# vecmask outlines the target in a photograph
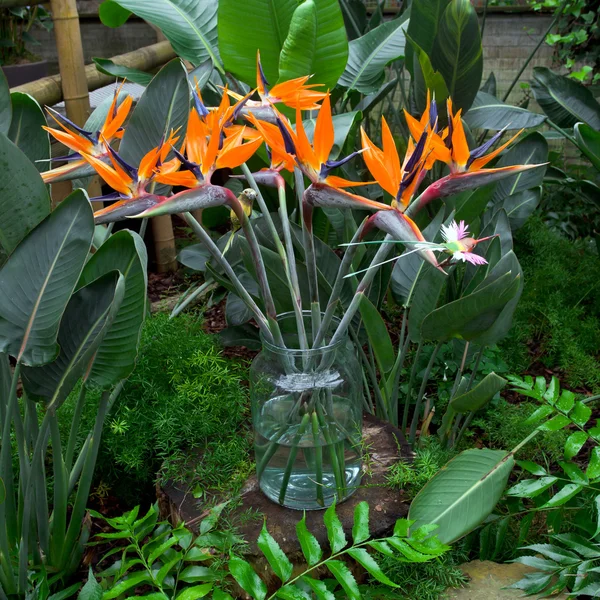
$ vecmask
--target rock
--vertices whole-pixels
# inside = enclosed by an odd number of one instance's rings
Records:
[[[470,578],[470,582],[465,588],[447,590],[447,600],[507,600],[523,597],[524,593],[520,590],[514,589],[502,589],[522,579],[526,574],[536,570],[519,563],[498,564],[491,561],[482,561],[476,560],[460,566],[461,570]],[[568,598],[565,593],[558,596],[552,596],[553,599],[562,600]]]
[[[350,540],[351,536],[354,510],[357,504],[364,500],[370,504],[370,529],[373,537],[382,537],[392,533],[396,520],[407,516],[409,505],[403,493],[385,486],[386,474],[390,466],[400,460],[412,460],[412,453],[400,430],[367,414],[363,422],[363,440],[368,456],[365,462],[366,471],[363,477],[361,486],[355,494],[337,507],[336,511]],[[258,572],[267,574],[267,564],[255,543],[259,535],[265,516],[269,531],[295,566],[300,569],[305,565],[300,546],[295,533],[295,525],[302,517],[303,512],[283,507],[271,501],[260,491],[256,475],[251,475],[244,485],[240,504],[228,517],[229,521],[238,525],[237,530],[249,543],[246,559],[253,563]],[[191,491],[194,486],[193,482],[181,484],[169,482],[159,490],[159,500],[162,516],[170,518],[172,522],[185,522],[192,530],[206,513],[206,506],[194,499]],[[307,511],[306,522],[309,529],[316,537],[323,548],[328,546],[326,529],[323,523],[323,511]],[[259,513],[258,518],[249,520],[246,516],[248,512]]]

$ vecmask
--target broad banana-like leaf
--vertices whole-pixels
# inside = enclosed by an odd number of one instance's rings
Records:
[[[50,200],[47,189],[37,169],[23,152],[10,139],[0,132],[0,171],[3,175],[0,179],[0,246],[8,255],[12,252],[23,238],[49,214],[50,208]]]
[[[154,76],[139,69],[117,64],[110,59],[94,57],[92,59],[96,65],[96,69],[100,72],[114,77],[126,79],[131,82],[136,83],[145,87],[149,84],[153,77]]]
[[[119,152],[123,159],[132,165],[137,166],[145,154],[160,144],[162,140],[167,138],[172,130],[180,130],[180,144],[185,134],[190,106],[190,91],[185,68],[179,59],[174,59],[162,68],[146,88],[131,115],[120,145]],[[144,4],[154,7],[159,10],[161,2],[149,4],[143,0]],[[173,14],[177,14],[176,7],[172,7]],[[137,3],[131,0],[132,5]]]
[[[390,289],[395,299],[407,306],[411,305],[417,282],[421,273],[423,273],[426,266],[423,260],[416,254],[406,254],[407,250],[395,264],[392,273],[390,283]],[[427,227],[422,230],[423,236],[427,241],[433,242],[439,232],[444,216],[444,211],[442,208]]]
[[[15,92],[11,94],[12,112],[12,119],[8,135],[15,145],[19,147],[40,172],[46,171],[49,167],[50,149],[50,143],[48,133],[41,127],[47,124],[43,111],[35,99],[27,94]]]
[[[279,59],[279,72],[280,82],[311,74],[311,83],[323,84],[325,90],[334,88],[348,61],[348,41],[342,14],[338,0],[305,0],[296,7],[291,19],[287,36],[284,42]]]
[[[35,367],[23,367],[22,372],[23,383],[28,396],[33,399],[45,402],[47,411],[56,411],[68,396],[79,379],[86,372],[95,353],[115,318],[121,304],[125,289],[125,278],[116,271],[111,271],[76,291],[67,304],[58,334],[60,350],[56,360],[43,366]]]
[[[348,60],[344,71],[339,80],[339,85],[350,89],[354,89],[364,94],[370,94],[378,91],[383,84],[386,66],[392,62],[404,58],[406,42],[405,32],[408,25],[406,18],[401,18],[383,23],[362,36],[350,42]]]
[[[518,292],[522,279],[521,275],[508,272],[492,283],[468,295],[444,305],[430,313],[423,321],[421,328],[421,332],[423,340],[431,340],[446,341],[454,337],[461,338],[470,341],[475,340],[491,327],[507,304]]]
[[[498,162],[496,166],[502,168],[513,166],[530,166],[534,168],[522,170],[501,180],[496,187],[492,200],[495,203],[507,197],[541,185],[546,171],[548,156],[548,144],[544,137],[538,132],[532,132],[524,137],[507,151]]]
[[[585,154],[599,172],[600,170],[600,131],[595,130],[585,123],[577,123],[574,128],[575,136],[581,147],[586,150]]]
[[[495,96],[479,90],[472,105],[464,117],[464,120],[471,129],[478,128],[498,131],[504,129],[518,129],[534,127],[538,126],[546,120],[546,116],[541,114],[529,111],[521,107],[509,105],[494,97]]]
[[[509,476],[514,465],[514,460],[511,454],[503,451],[486,449],[471,449],[461,453],[451,461],[426,484],[413,501],[410,508],[409,519],[414,522],[410,529],[429,524],[439,525],[436,534],[442,543],[450,544],[468,533],[484,521],[493,510],[504,490]]]
[[[485,406],[495,395],[505,387],[507,380],[499,376],[492,372],[485,376],[483,380],[468,392],[455,396],[451,401],[449,406],[455,413],[465,413],[479,410]]]
[[[569,78],[555,73],[545,67],[534,67],[531,85],[536,101],[552,121],[564,129],[574,126],[578,122],[584,122],[594,129],[600,131],[600,104],[596,101],[591,92],[586,86]]]
[[[421,330],[424,319],[437,307],[446,279],[440,271],[428,265],[424,265],[422,272],[417,280],[412,293],[411,307],[409,313],[408,328],[409,336],[413,342],[419,342],[422,338]]]
[[[525,222],[533,213],[539,204],[541,199],[542,190],[541,185],[535,188],[526,190],[519,193],[509,196],[502,202],[502,206],[506,212],[510,221],[511,227],[514,231],[522,227]]]
[[[385,374],[389,373],[394,366],[395,356],[394,350],[387,327],[379,311],[367,296],[363,295],[359,306],[361,317],[376,358],[380,367]]]
[[[4,134],[8,133],[12,118],[12,109],[9,85],[3,72],[0,68],[0,133]]]
[[[197,65],[211,58],[217,69],[224,73],[219,55],[217,41],[217,13],[218,3],[213,0],[154,0],[150,2],[146,0],[112,0],[122,7],[130,11],[139,17],[159,28],[172,45],[176,53],[183,59]]]
[[[410,19],[408,25],[407,33],[426,54],[431,55],[434,46],[434,42],[440,26],[444,12],[449,4],[449,0],[422,0],[411,5],[410,10]]]
[[[167,214],[174,214],[218,206],[239,204],[230,189],[215,185],[207,184],[199,187],[185,190],[163,200],[157,204],[153,205],[146,210],[132,216],[136,218],[144,218],[157,216]]]
[[[116,269],[123,275],[125,286],[123,300],[115,317],[96,353],[91,371],[87,379],[88,383],[105,389],[114,385],[131,374],[135,364],[141,331],[147,308],[147,255],[144,243],[138,234],[127,230],[121,230],[111,236],[87,262],[78,283],[79,288]]]
[[[79,277],[90,248],[94,227],[91,207],[85,192],[77,190],[66,199],[35,229],[21,242],[0,271],[0,351],[13,355],[25,365],[34,366],[42,365],[55,359],[59,350],[56,338],[63,313]]]
[[[439,106],[444,106],[449,95],[447,86],[442,74],[434,69],[428,56],[422,48],[408,36],[409,41],[413,52],[413,69],[414,93],[417,110],[419,114],[425,112],[428,93],[434,97]],[[447,117],[444,110],[439,116],[439,122],[440,126],[444,126],[447,122]]]
[[[480,87],[483,69],[483,57],[478,19],[475,9],[469,0],[451,0],[442,15],[431,53],[431,62],[435,70],[440,72],[444,78],[455,109],[462,109],[464,114],[470,108]]]
[[[256,64],[257,50],[260,50],[261,64],[268,82],[273,85],[279,80],[279,59],[283,45],[288,33],[292,16],[298,4],[296,0],[244,0],[243,6],[238,0],[220,0],[218,4],[218,26],[219,48],[225,68],[251,87],[256,85]]]

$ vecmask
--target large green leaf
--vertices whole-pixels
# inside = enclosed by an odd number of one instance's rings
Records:
[[[304,0],[295,10],[290,21],[289,30],[281,51],[279,63],[279,72],[280,82],[306,75],[313,75],[310,82],[324,84],[325,89],[334,87],[345,68],[348,58],[348,42],[343,18],[338,0]]]
[[[421,327],[421,335],[424,340],[431,340],[446,341],[454,337],[465,339],[470,341],[476,340],[493,325],[505,306],[518,292],[522,278],[520,274],[508,272],[491,283],[482,287],[474,292],[442,306],[426,316]]]
[[[110,59],[94,57],[92,59],[94,62],[98,71],[105,74],[118,78],[124,78],[131,82],[144,86],[149,84],[153,77],[152,75],[143,71],[142,70],[117,64]]]
[[[279,79],[279,57],[288,32],[293,13],[298,5],[297,0],[246,0],[242,3],[238,0],[220,0],[218,8],[218,21],[219,47],[225,68],[246,83],[252,86],[256,85],[256,62],[257,50],[260,50],[261,62],[266,78],[272,85]]]
[[[513,456],[503,451],[484,449],[472,449],[463,452],[451,461],[426,484],[413,501],[410,508],[409,519],[415,521],[413,528],[428,524],[438,524],[436,535],[442,543],[450,544],[466,534],[483,522],[492,511],[503,493],[514,464]]]
[[[57,338],[60,348],[59,356],[49,364],[37,367],[23,367],[22,376],[25,389],[29,397],[46,403],[47,410],[56,410],[67,397],[79,379],[88,369],[93,356],[118,312],[125,290],[125,280],[117,271],[112,271],[95,280],[88,285],[79,289],[71,298],[65,310]]]
[[[172,45],[174,50],[180,57],[197,65],[209,59],[213,61],[215,67],[223,72],[222,66],[218,51],[217,36],[217,13],[218,3],[212,0],[113,0],[119,5],[159,28]]]
[[[369,94],[377,91],[381,86],[384,79],[385,67],[390,63],[404,57],[406,41],[406,34],[407,22],[405,18],[395,19],[395,20],[383,23],[363,36],[350,42],[348,60],[344,71],[339,80],[339,85],[351,89],[355,89],[364,94]]]
[[[394,366],[395,355],[391,340],[385,323],[379,312],[367,296],[363,295],[359,306],[362,319],[370,342],[372,346],[380,368],[384,373],[388,373]]]
[[[116,269],[123,275],[125,284],[124,297],[117,315],[96,354],[91,372],[88,378],[89,383],[104,388],[108,388],[129,375],[134,368],[142,324],[146,315],[147,263],[146,247],[138,234],[126,230],[122,230],[111,236],[107,240],[86,264],[79,281],[78,287],[84,286],[101,276]]]
[[[410,16],[407,32],[411,39],[429,56],[433,49],[436,36],[445,10],[449,3],[449,0],[419,0],[421,1],[411,3]]]
[[[41,108],[35,99],[27,94],[16,92],[11,94],[12,110],[12,120],[8,135],[15,145],[19,147],[40,172],[47,170],[49,165],[48,160],[50,156],[50,143],[48,133],[42,129],[47,123]]]
[[[47,216],[50,210],[50,200],[47,189],[37,169],[20,149],[2,133],[0,133],[0,171],[3,175],[0,179],[0,248],[4,249],[6,253],[12,252],[20,241],[43,219]]]
[[[114,0],[104,0],[100,5],[98,9],[100,19],[104,25],[113,28],[121,27],[128,19],[131,15],[131,11],[124,9]]]
[[[487,282],[496,280],[510,272],[513,277],[518,277],[518,285],[515,294],[505,305],[493,323],[487,330],[480,332],[476,339],[479,345],[493,345],[497,343],[507,335],[512,325],[512,321],[515,310],[522,293],[524,285],[524,279],[522,270],[519,262],[513,251],[509,249],[493,267],[488,274],[486,280],[474,289],[476,290],[483,289]]]
[[[575,136],[582,149],[585,149],[585,154],[599,172],[600,170],[600,131],[597,131],[584,123],[577,123],[574,128]]]
[[[79,277],[90,247],[94,228],[92,210],[87,197],[83,191],[77,190],[66,199],[33,231],[29,234],[11,255],[0,272],[0,350],[20,358],[24,365],[39,366],[55,359],[59,350],[56,339],[63,312]]]
[[[454,411],[458,413],[464,413],[478,410],[482,408],[500,391],[505,387],[507,380],[499,376],[492,372],[485,376],[484,379],[469,391],[463,394],[455,396],[451,401],[449,406]]]
[[[434,70],[429,56],[408,36],[413,53],[413,71],[414,83],[413,88],[417,112],[420,114],[425,111],[428,92],[434,97],[439,105],[444,105],[448,97],[449,93],[444,79],[441,73]],[[445,117],[444,112],[439,117]]]
[[[544,137],[538,132],[532,132],[523,138],[508,151],[498,162],[496,166],[501,167],[513,165],[529,165],[546,163],[548,159],[548,144]],[[529,169],[502,179],[497,183],[493,198],[494,204],[507,197],[541,185],[546,169],[546,167],[534,169]]]
[[[596,130],[600,130],[600,104],[596,101],[588,88],[572,79],[557,74],[545,67],[534,67],[533,78],[531,85],[537,102],[552,121],[561,127],[571,127],[577,122],[584,122]]]
[[[502,205],[508,216],[513,232],[520,228],[536,209],[540,202],[542,191],[541,185],[535,188],[526,190],[512,195],[504,199]]]
[[[465,116],[464,120],[471,129],[478,128],[493,130],[500,130],[504,128],[511,129],[517,129],[535,127],[541,124],[547,118],[543,115],[532,112],[520,107],[506,104],[493,96],[483,91],[479,91],[476,96],[474,102]]]
[[[131,115],[120,146],[120,153],[127,162],[137,166],[144,155],[153,148],[157,146],[163,138],[168,136],[171,130],[181,128],[182,133],[186,129],[190,103],[190,94],[186,71],[179,59],[175,59],[162,68],[145,90]]]
[[[453,102],[455,110],[462,109],[464,113],[470,108],[481,85],[483,66],[483,58],[477,13],[469,0],[451,0],[442,16],[431,54],[431,61],[434,69],[440,72],[445,79],[448,90]]]
[[[11,123],[12,115],[12,109],[9,85],[1,68],[0,70],[0,133],[7,134]]]
[[[390,289],[397,302],[402,302],[403,305],[408,306],[412,303],[412,299],[420,273],[424,271],[426,263],[417,253],[408,254],[409,250],[406,250],[396,262],[392,271],[390,282]],[[442,208],[427,227],[421,231],[426,241],[433,242],[440,229],[444,216],[444,211]],[[417,329],[421,329],[419,324]]]
[[[413,288],[411,288],[412,300],[410,304],[411,308],[409,313],[408,328],[410,338],[413,342],[417,342],[421,340],[421,328],[424,320],[437,306],[443,287],[446,282],[446,276],[437,269],[428,264],[423,266],[417,274],[418,278]]]

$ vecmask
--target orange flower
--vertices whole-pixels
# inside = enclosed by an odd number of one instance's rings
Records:
[[[425,127],[416,145],[409,139],[406,155],[401,166],[395,142],[390,129],[384,117],[382,115],[382,149],[378,148],[369,138],[365,131],[361,127],[361,135],[365,162],[370,172],[382,188],[393,196],[392,206],[403,211],[409,204],[415,191],[426,173],[426,164],[430,151],[432,135],[432,129]]]
[[[89,132],[84,130],[59,113],[48,107],[48,111],[61,129],[42,127],[58,141],[65,145],[75,153],[67,157],[63,157],[54,160],[69,160],[67,164],[43,173],[42,178],[47,183],[58,181],[62,179],[76,177],[78,172],[83,171],[87,163],[81,156],[85,154],[103,160],[108,159],[109,151],[107,147],[112,140],[121,138],[123,133],[122,126],[130,111],[132,104],[132,97],[127,95],[119,106],[118,97],[122,87],[119,87],[115,92],[112,102],[103,125],[97,132]]]
[[[200,95],[195,91],[194,96],[195,102],[189,116],[185,144],[181,151],[176,153],[176,159],[158,168],[155,181],[166,184],[191,188],[208,184],[215,170],[223,168],[235,168],[248,160],[262,143],[262,136],[250,131],[248,127],[231,126],[231,122],[239,105],[231,106],[225,92],[220,105],[217,109],[210,111],[203,104]],[[244,139],[251,140],[244,143]]]

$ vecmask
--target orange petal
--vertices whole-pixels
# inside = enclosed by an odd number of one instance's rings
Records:
[[[251,157],[262,144],[262,139],[251,141],[236,147],[224,150],[220,153],[216,163],[217,168],[234,168],[244,163],[251,158]]]
[[[476,171],[481,169],[489,162],[493,159],[518,138],[525,129],[521,129],[520,131],[511,138],[505,143],[490,153],[473,161],[468,170],[471,171]]]
[[[78,136],[69,132],[65,132],[44,126],[42,128],[52,135],[57,140],[72,150],[81,153],[91,153],[93,150],[93,146],[92,142],[83,137]]]
[[[201,183],[193,173],[189,171],[178,171],[180,172],[170,173],[169,172],[163,173],[161,172],[154,176],[154,180],[159,183],[174,186],[178,186],[190,188],[196,187]]]
[[[131,191],[127,181],[122,179],[115,169],[106,164],[92,155],[82,154],[82,156],[88,163],[92,165],[101,178],[112,188],[122,194],[127,195],[131,195]],[[131,182],[131,178],[129,178],[129,182]]]
[[[361,134],[362,146],[364,150],[363,155],[366,164],[371,174],[377,181],[381,187],[393,196],[397,195],[399,184],[399,180],[397,183],[393,180],[384,163],[382,151],[374,145],[362,127],[361,128]]]
[[[393,182],[397,181],[399,186],[401,178],[400,160],[395,142],[391,131],[384,117],[382,115],[382,138],[384,161],[387,168],[391,175]]]
[[[366,185],[371,185],[377,182],[371,181],[359,181],[359,182],[348,180],[334,175],[330,175],[326,177],[323,183],[330,186],[335,188],[356,187]]]
[[[454,117],[452,123],[453,123],[452,138],[452,159],[459,167],[465,167],[470,157],[470,152],[461,118],[461,110],[459,110]]]
[[[104,137],[109,141],[115,137],[118,131],[122,126],[126,119],[130,111],[134,99],[128,95],[123,101],[116,111],[114,118],[108,119],[108,117],[101,131]]]
[[[329,94],[327,94],[317,117],[314,132],[314,137],[313,141],[314,153],[319,165],[324,164],[328,159],[332,148],[334,144],[334,129],[332,120],[330,98]]]
[[[56,167],[48,171],[41,173],[42,178],[45,183],[51,183],[59,177],[72,172],[84,165],[87,164],[85,160],[81,160],[73,161],[59,167]]]
[[[307,137],[303,126],[302,117],[300,109],[297,109],[296,114],[296,132],[292,139],[294,139],[298,161],[318,172],[320,169],[321,163],[317,158],[313,149]]]

